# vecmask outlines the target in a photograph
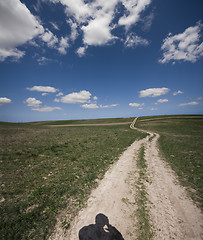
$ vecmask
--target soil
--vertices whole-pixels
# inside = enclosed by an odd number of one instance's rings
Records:
[[[142,140],[136,141],[121,155],[119,159],[106,173],[104,177],[99,183],[97,188],[93,190],[88,200],[86,208],[82,209],[72,223],[69,230],[65,232],[58,223],[54,233],[49,240],[79,240],[78,234],[80,229],[85,226],[95,223],[95,216],[100,213],[107,216],[110,224],[116,228],[122,235],[125,240],[129,240],[136,239],[138,235],[136,228],[137,221],[135,212],[137,208],[136,203],[136,192],[135,183],[138,176],[138,170],[136,166],[136,161],[140,147],[144,144],[145,148],[145,157],[147,164],[147,173],[149,181],[145,183],[148,196],[148,206],[150,213],[150,222],[153,227],[155,240],[166,240],[170,239],[183,240],[189,240],[193,239],[198,240],[203,239],[203,233],[202,228],[203,220],[203,216],[201,212],[187,195],[186,190],[179,183],[175,174],[166,163],[160,158],[159,151],[157,147],[157,141],[160,135],[148,131],[148,136]],[[134,127],[136,118],[130,126],[133,129],[139,130]]]

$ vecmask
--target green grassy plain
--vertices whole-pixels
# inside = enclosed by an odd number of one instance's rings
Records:
[[[137,120],[136,127],[156,132],[160,134],[159,143],[160,150],[163,156],[168,162],[179,177],[180,182],[185,186],[186,186],[191,196],[195,201],[201,208],[203,211],[203,202],[202,198],[203,194],[203,115],[196,116],[189,116],[191,118],[184,118],[188,116],[174,116],[175,117],[181,117],[179,118],[166,118],[170,116],[166,116],[158,116],[149,121],[140,121],[151,118],[149,117],[142,117]],[[164,119],[157,119],[161,117]]]
[[[144,134],[130,129],[128,125],[116,126],[82,127],[70,127],[51,128],[40,125],[0,123],[0,183],[1,187],[0,192],[0,235],[2,240],[47,239],[54,229],[56,222],[56,217],[61,213],[63,209],[66,209],[66,217],[63,222],[64,229],[68,229],[70,222],[84,204],[92,188],[97,186],[97,179],[102,178],[108,167],[116,161],[121,153],[134,141],[145,136]]]
[[[53,121],[37,122],[33,122],[33,124],[48,125],[63,125],[80,124],[98,124],[115,123],[119,123],[132,122],[134,118],[135,117],[130,117],[132,118],[109,118],[97,119],[93,119],[75,120],[71,120]]]

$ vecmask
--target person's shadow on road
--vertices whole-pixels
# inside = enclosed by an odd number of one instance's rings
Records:
[[[95,224],[92,224],[88,226],[83,227],[79,232],[79,240],[124,240],[124,239],[119,231],[114,227],[109,224],[109,222],[108,217],[101,213],[97,215],[95,219]]]

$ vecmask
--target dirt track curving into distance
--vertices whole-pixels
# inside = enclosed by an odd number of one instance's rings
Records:
[[[180,240],[199,240],[203,239],[202,225],[203,221],[203,216],[201,212],[187,196],[185,189],[179,184],[176,176],[167,164],[160,158],[157,146],[157,142],[159,135],[148,131],[148,136],[142,140],[136,141],[121,155],[119,159],[106,173],[104,177],[99,183],[98,187],[92,191],[87,203],[87,207],[81,210],[78,215],[71,224],[70,229],[65,233],[58,222],[54,233],[49,240],[78,240],[78,233],[81,228],[95,222],[95,217],[98,213],[102,213],[108,217],[109,223],[117,229],[122,235],[125,240],[129,240],[136,239],[139,234],[136,229],[137,218],[135,213],[137,208],[136,203],[136,191],[135,183],[138,177],[138,170],[136,166],[136,161],[138,158],[138,151],[143,144],[145,148],[145,159],[147,163],[147,173],[149,181],[144,183],[148,194],[148,206],[150,214],[150,221],[154,230],[154,240],[161,240],[175,239]],[[137,118],[130,124],[131,129],[140,130],[134,127]]]

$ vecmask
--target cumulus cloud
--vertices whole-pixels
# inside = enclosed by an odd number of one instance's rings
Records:
[[[12,57],[13,60],[16,61],[25,55],[25,52],[23,51],[21,51],[16,48],[8,49],[4,49],[0,48],[0,61],[4,61],[7,57]]]
[[[8,104],[12,102],[11,99],[10,99],[6,97],[0,97],[0,106],[6,104]]]
[[[27,98],[24,103],[28,105],[26,106],[33,107],[38,107],[43,103],[41,101],[36,99],[37,98],[33,98],[29,97],[31,98]]]
[[[80,58],[81,57],[84,56],[87,48],[86,46],[82,47],[79,47],[76,51],[76,52]]]
[[[68,19],[67,22],[70,26],[71,28],[71,30],[70,39],[74,42],[78,36],[79,35],[77,29],[78,27],[76,22],[72,22],[74,21],[72,19]]]
[[[43,33],[44,30],[37,19],[33,16],[25,5],[18,0],[5,0],[7,1],[0,0],[0,33],[1,31],[0,38],[0,61],[4,61],[8,57],[13,57],[16,59],[22,58],[25,53],[15,48],[31,40],[35,37]]]
[[[60,53],[65,55],[67,52],[67,48],[69,47],[68,40],[70,40],[66,37],[64,37],[66,38],[62,37],[59,44],[59,47],[57,48]]]
[[[84,44],[97,46],[98,45],[103,45],[116,38],[111,34],[111,27],[109,26],[112,19],[112,17],[110,14],[106,14],[105,16],[102,15],[90,21],[88,25],[86,26],[82,26],[81,30],[82,29],[84,33],[84,38],[83,40]]]
[[[142,108],[143,105],[144,107],[144,103],[129,103],[129,106],[134,107]]]
[[[168,99],[160,99],[156,102],[161,103],[169,102],[168,101]]]
[[[167,38],[163,40],[163,44],[161,48],[163,52],[163,58],[158,61],[161,63],[167,63],[171,61],[181,60],[183,61],[196,62],[202,55],[203,57],[203,44],[200,40],[200,34],[202,27],[202,25],[199,21],[195,26],[187,28],[184,32],[176,35],[169,34]]]
[[[89,91],[83,90],[79,92],[74,92],[64,96],[59,99],[56,99],[53,101],[57,102],[68,103],[83,103],[87,102],[90,98],[92,94]]]
[[[53,87],[47,86],[34,86],[31,88],[27,88],[27,90],[32,91],[44,92],[48,92],[53,93],[58,91],[59,90]]]
[[[172,94],[175,96],[179,94],[183,94],[184,93],[180,90],[177,91]]]
[[[36,99],[37,98],[30,98],[32,97],[28,98],[24,101],[25,105],[26,103],[29,108],[30,106],[33,111],[44,112],[50,112],[56,110],[61,110],[61,108],[59,107],[54,107],[42,106],[41,107],[42,103],[41,101]]]
[[[102,105],[102,104],[98,106],[97,104],[89,103],[91,104],[85,104],[80,106],[83,108],[97,109],[100,108],[110,108],[118,106],[119,104],[104,105]]]
[[[125,26],[127,29],[133,25],[131,24],[133,24],[137,23],[140,19],[140,15],[142,11],[144,11],[147,6],[151,3],[151,0],[122,0],[122,3],[126,10],[126,12],[119,20],[118,24],[121,25]]]
[[[95,101],[99,99],[97,98],[99,97],[95,96],[93,98]]]
[[[151,108],[150,110],[152,111],[156,111],[158,109],[156,108]]]
[[[83,108],[94,109],[96,109],[100,107],[96,104],[84,104],[80,106]]]
[[[167,88],[163,87],[164,88],[151,88],[144,90],[142,90],[138,93],[140,93],[139,97],[156,97],[167,94],[170,90],[171,89]]]
[[[63,110],[59,107],[36,107],[31,109],[34,111],[43,112],[51,112],[55,110]]]
[[[49,0],[55,4],[59,3],[63,5],[68,19],[66,21],[70,28],[70,32],[68,36],[60,38],[47,28],[44,28],[39,18],[35,17],[29,10],[24,3],[19,0],[0,0],[0,29],[1,33],[0,40],[0,61],[4,61],[7,57],[11,57],[15,60],[17,60],[25,55],[25,51],[19,50],[18,47],[26,43],[28,43],[39,47],[43,42],[50,48],[56,49],[62,54],[66,54],[69,46],[74,43],[78,36],[82,34],[82,41],[84,46],[77,49],[76,53],[80,57],[84,56],[88,46],[99,46],[113,43],[118,37],[114,35],[113,30],[123,25],[127,29],[141,20],[141,14],[151,2],[151,0],[110,0],[112,1],[102,0],[89,1],[83,0]],[[137,36],[127,40],[126,46],[137,46],[138,44],[147,45],[148,41]],[[50,21],[49,23],[50,27],[56,31],[60,30],[56,22]],[[40,5],[39,0],[33,8],[38,11]],[[38,37],[39,43],[36,42],[36,37]],[[122,8],[118,8],[118,5],[122,5]],[[147,22],[151,22],[151,16]],[[119,12],[118,9],[125,9]]]
[[[37,61],[39,64],[40,65],[45,65],[49,62],[53,60],[45,57],[41,57],[37,59]]]
[[[120,104],[112,104],[110,105],[101,105],[98,107],[103,108],[110,108],[118,106]]]
[[[133,33],[129,34],[126,38],[126,41],[124,43],[125,47],[132,48],[134,48],[138,46],[138,45],[142,45],[145,46],[149,45],[149,44],[148,40],[142,38]]]
[[[65,12],[70,20],[67,21],[71,29],[70,39],[73,41],[78,37],[79,33],[83,32],[83,44],[88,46],[89,45],[96,46],[105,45],[110,43],[119,38],[113,35],[112,30],[121,26],[125,26],[127,30],[133,25],[137,23],[140,19],[140,15],[151,2],[151,0],[113,0],[109,1],[103,0],[88,1],[82,0],[50,0],[54,3],[61,3],[65,8]],[[139,43],[139,44],[147,45],[147,40],[142,39],[138,37],[134,39],[134,45]],[[84,55],[87,48],[81,47],[76,52],[80,57]],[[124,10],[123,12],[119,12],[117,8],[118,4],[122,5]],[[118,24],[114,21],[116,16],[118,16]]]
[[[58,39],[50,30],[46,29],[46,31],[41,35],[41,39],[45,42],[47,43],[48,47],[52,47],[52,48],[56,47],[56,42],[57,44],[59,40]]]
[[[64,93],[60,92],[55,96],[59,97],[57,96],[63,96],[63,94]]]
[[[179,106],[189,106],[192,105],[190,106],[194,105],[198,105],[199,103],[200,102],[193,101],[191,102],[190,102],[179,104]]]

